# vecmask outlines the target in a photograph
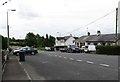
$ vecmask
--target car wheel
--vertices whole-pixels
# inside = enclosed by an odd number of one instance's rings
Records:
[[[72,53],[73,51],[74,50],[70,49],[69,48],[68,53]]]
[[[17,56],[19,56],[19,53],[16,53]]]
[[[35,55],[35,52],[30,53],[33,55]]]

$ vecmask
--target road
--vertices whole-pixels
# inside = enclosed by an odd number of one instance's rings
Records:
[[[35,55],[28,55],[26,56],[26,60],[25,62],[21,62],[21,64],[24,68],[25,69],[27,74],[30,79],[35,80],[118,80],[118,56],[114,56],[100,55],[94,54],[76,53],[70,53],[56,52],[52,52],[42,51]]]

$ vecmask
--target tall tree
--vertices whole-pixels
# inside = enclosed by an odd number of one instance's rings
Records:
[[[7,49],[8,45],[7,44],[7,38],[2,36],[2,49]]]
[[[41,47],[42,45],[42,38],[38,33],[36,36],[37,43],[37,47]]]
[[[26,43],[26,45],[31,46],[37,47],[37,43],[36,40],[37,42],[36,37],[34,34],[35,33],[30,32],[26,35],[25,39]]]
[[[54,46],[55,42],[55,37],[54,37],[50,35],[49,38],[49,44],[50,42],[49,46],[52,47]]]

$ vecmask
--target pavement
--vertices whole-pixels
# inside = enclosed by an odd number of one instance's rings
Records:
[[[6,64],[3,75],[3,79],[2,77],[3,81],[3,82],[8,81],[14,80],[15,82],[19,80],[23,80],[22,81],[23,82],[24,79],[25,82],[28,81],[29,81],[29,79],[27,75],[24,70],[24,69],[20,63],[17,57],[18,56],[12,55],[11,56],[10,54],[9,59]]]

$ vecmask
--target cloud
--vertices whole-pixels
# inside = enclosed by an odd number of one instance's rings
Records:
[[[34,10],[33,6],[29,4],[26,4],[28,3],[22,0],[20,0],[18,3],[18,7],[17,12],[18,10],[18,16],[19,14],[20,18],[24,18],[30,20],[28,19],[33,19],[39,17],[40,16],[38,12]]]

